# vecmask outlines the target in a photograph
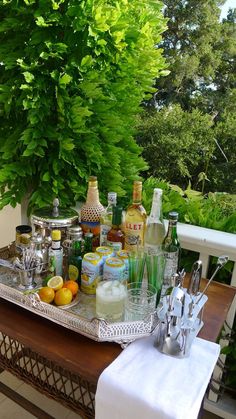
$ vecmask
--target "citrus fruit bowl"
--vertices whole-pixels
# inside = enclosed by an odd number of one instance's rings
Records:
[[[45,303],[53,304],[57,306],[62,308],[66,308],[70,307],[74,305],[78,302],[78,298],[75,298],[78,296],[79,288],[77,282],[71,280],[63,281],[63,278],[60,276],[54,276],[48,280],[46,285],[36,290],[37,293],[41,301]]]

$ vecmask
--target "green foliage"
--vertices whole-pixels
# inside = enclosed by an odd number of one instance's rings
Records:
[[[149,173],[186,187],[190,178],[194,188],[203,191],[226,191],[234,194],[236,190],[235,176],[236,170],[236,92],[236,9],[230,11],[227,18],[220,22],[220,6],[225,1],[211,0],[191,0],[187,1],[179,0],[164,0],[164,14],[168,19],[168,27],[163,36],[162,48],[170,71],[168,75],[157,80],[156,86],[158,90],[153,96],[152,100],[146,103],[148,110],[152,109],[152,113],[147,122],[144,118],[139,125],[139,134],[141,141],[146,147],[144,155],[150,167]],[[180,119],[179,124],[186,128],[181,132],[173,117],[178,115]],[[184,140],[189,148],[185,157],[183,145]],[[190,147],[189,139],[191,133],[195,140]],[[182,112],[177,113],[175,105],[181,106]],[[176,176],[173,168],[177,165]],[[200,132],[195,131],[198,124]],[[173,161],[173,154],[176,149],[176,154]],[[202,162],[200,157],[202,151]]]
[[[165,7],[164,12],[165,16],[168,20],[168,26],[167,30],[164,34],[162,45],[166,59],[169,65],[170,74],[165,78],[161,78],[157,83],[158,92],[155,98],[159,104],[166,104],[179,103],[183,109],[187,110],[191,108],[191,98],[199,93],[204,88],[211,86],[213,80],[217,69],[220,63],[221,55],[215,45],[221,41],[221,25],[219,21],[220,11],[218,0],[164,0]]]
[[[143,203],[148,212],[150,212],[153,192],[153,188],[158,187],[163,189],[163,215],[167,218],[169,212],[174,210],[179,213],[179,221],[185,223],[232,233],[236,233],[236,195],[231,195],[224,193],[209,193],[205,196],[200,192],[196,191],[191,188],[191,184],[188,185],[187,189],[183,190],[178,185],[173,185],[153,177],[151,177],[143,183]]]
[[[185,187],[190,179],[195,186],[202,178],[198,178],[199,172],[203,176],[212,154],[215,147],[212,126],[213,123],[210,115],[203,114],[195,108],[192,112],[188,112],[181,109],[180,105],[172,105],[174,106],[165,107],[159,111],[154,111],[150,113],[145,112],[139,120],[138,129],[137,141],[143,148],[143,156],[149,164],[149,170],[146,174],[162,178]]]
[[[133,138],[135,117],[140,110],[140,102],[152,92],[153,80],[164,71],[165,65],[160,50],[153,47],[160,42],[161,34],[165,28],[165,22],[161,13],[162,3],[149,0],[91,0],[79,2],[75,0],[0,0],[0,115],[1,119],[0,176],[1,208],[9,203],[13,206],[30,192],[30,207],[42,207],[51,202],[53,196],[59,196],[62,205],[69,205],[85,196],[88,176],[95,173],[98,177],[101,191],[115,190],[124,196],[128,183],[147,167],[140,155],[141,150]]]

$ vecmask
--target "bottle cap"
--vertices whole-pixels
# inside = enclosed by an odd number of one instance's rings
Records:
[[[83,235],[86,237],[92,238],[93,237],[93,233],[91,232],[87,232]]]
[[[154,194],[162,195],[163,194],[163,190],[159,188],[154,188]]]
[[[140,189],[138,188],[142,188],[142,181],[134,181],[133,184],[134,187]]]
[[[142,197],[142,182],[140,181],[134,181],[133,186],[133,201],[135,202],[139,202],[140,204]]]
[[[178,221],[178,214],[179,216],[178,212],[172,211],[170,212],[169,213],[169,219]]]
[[[61,240],[61,231],[59,230],[53,230],[51,236],[52,236],[52,240],[54,241],[58,241]]]
[[[108,202],[112,204],[116,205],[117,199],[117,193],[115,192],[109,192],[108,195]]]
[[[90,176],[89,179],[89,186],[92,187],[97,187],[97,177],[95,176]]]

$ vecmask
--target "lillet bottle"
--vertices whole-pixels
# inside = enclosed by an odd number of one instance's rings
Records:
[[[125,250],[137,252],[139,246],[144,246],[144,237],[146,222],[146,211],[142,204],[142,181],[134,181],[133,186],[133,201],[131,205],[127,209],[125,219]]]
[[[93,247],[94,249],[99,246],[100,232],[100,219],[101,215],[104,211],[104,208],[99,199],[99,195],[97,177],[93,176],[89,176],[89,182],[86,203],[82,206],[81,211],[81,226],[84,233],[89,232],[93,232]]]

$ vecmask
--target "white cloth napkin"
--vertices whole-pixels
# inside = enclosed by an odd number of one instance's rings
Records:
[[[105,369],[99,378],[95,400],[95,419],[193,419],[197,418],[203,397],[220,352],[220,345],[198,338],[194,339],[189,358],[178,359],[161,353],[154,347],[154,335],[146,338],[139,339],[129,345],[118,357],[114,362]]]

